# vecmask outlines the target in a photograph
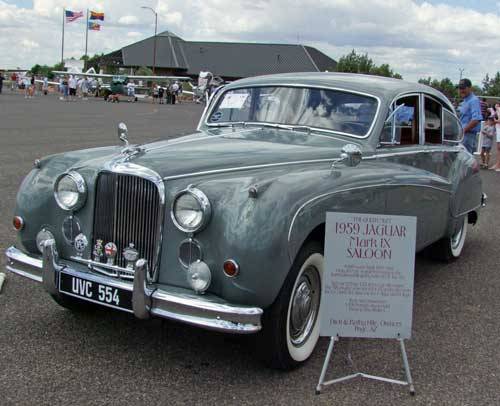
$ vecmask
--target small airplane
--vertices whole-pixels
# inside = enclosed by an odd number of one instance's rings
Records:
[[[177,81],[191,81],[191,78],[186,76],[143,75],[127,75],[123,74],[119,75],[100,73],[96,73],[94,68],[90,68],[88,71],[83,72],[75,68],[71,68],[66,71],[51,71],[57,75],[72,75],[78,77],[84,77],[97,78],[99,81],[98,87],[102,90],[102,94],[105,100],[111,97],[113,100],[117,100],[120,94],[121,95],[131,98],[133,101],[137,101],[138,95],[134,92],[138,90],[148,91],[152,88],[146,86],[135,85],[134,81],[168,82]],[[103,80],[109,81],[109,83],[103,83]]]

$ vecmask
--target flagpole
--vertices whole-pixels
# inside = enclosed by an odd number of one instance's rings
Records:
[[[62,37],[61,56],[61,63],[63,66],[64,69],[64,47],[65,23],[65,8],[63,8],[62,13]]]
[[[85,52],[84,67],[84,71],[86,71],[87,62],[88,56],[87,57],[88,43],[88,32],[89,14],[89,10],[87,7],[87,11],[86,28],[86,33],[85,48]]]

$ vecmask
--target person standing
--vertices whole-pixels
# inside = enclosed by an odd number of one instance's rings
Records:
[[[495,135],[496,135],[495,120],[495,116],[489,116],[486,121],[482,130],[481,129],[482,138],[483,142],[481,148],[481,167],[487,169],[488,169],[489,165],[490,157],[490,153]]]
[[[164,104],[164,88],[161,86],[159,86],[158,89],[158,96],[159,104]]]
[[[75,100],[76,98],[77,80],[73,75],[71,75],[68,82],[69,90],[69,99],[71,100]]]
[[[35,93],[35,76],[34,73],[31,77],[30,82],[30,98],[34,97]]]
[[[496,164],[489,169],[494,170],[500,172],[500,103],[496,103],[495,106],[496,113],[495,117],[496,137],[496,148],[497,152],[496,157]]]
[[[476,151],[477,143],[477,135],[480,131],[483,117],[481,113],[481,106],[479,98],[472,92],[472,82],[468,79],[461,79],[458,86],[460,97],[462,98],[462,102],[459,107],[460,115],[460,120],[463,128],[464,136],[462,143],[467,150],[472,154]]]
[[[178,94],[179,88],[179,86],[176,80],[171,86],[172,99],[171,97],[172,104],[176,104],[176,99]]]
[[[4,74],[3,76],[3,72],[0,72],[0,94],[2,93],[3,83],[3,82],[5,79]]]
[[[13,72],[11,76],[11,91],[14,91],[17,87],[17,82],[18,78],[16,72]]]
[[[48,93],[48,78],[45,76],[43,80],[43,84],[42,89],[44,95],[47,95]]]
[[[82,81],[80,86],[82,94],[82,100],[88,100],[89,84],[89,83],[86,77],[84,77]]]

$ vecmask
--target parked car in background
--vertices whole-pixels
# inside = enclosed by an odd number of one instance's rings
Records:
[[[263,76],[241,80],[215,90],[195,132],[188,136],[141,145],[128,144],[126,125],[119,125],[119,135],[125,145],[63,153],[38,160],[20,187],[14,219],[18,243],[7,250],[8,270],[41,283],[58,304],[72,310],[84,310],[90,305],[100,305],[134,314],[137,318],[162,317],[222,332],[242,334],[257,333],[262,357],[275,368],[290,369],[308,360],[319,338],[318,318],[324,261],[325,212],[332,211],[417,216],[417,251],[427,248],[439,259],[452,260],[461,256],[469,223],[476,224],[480,208],[485,202],[477,161],[459,144],[463,133],[453,107],[444,95],[429,87],[399,80],[359,75],[324,73],[305,73]]]

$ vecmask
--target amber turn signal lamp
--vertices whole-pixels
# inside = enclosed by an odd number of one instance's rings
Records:
[[[19,231],[24,227],[24,221],[22,217],[18,216],[14,216],[13,221],[13,225],[16,230]]]
[[[228,277],[234,277],[238,275],[239,271],[239,265],[234,260],[230,259],[224,262],[223,267],[224,274]]]

